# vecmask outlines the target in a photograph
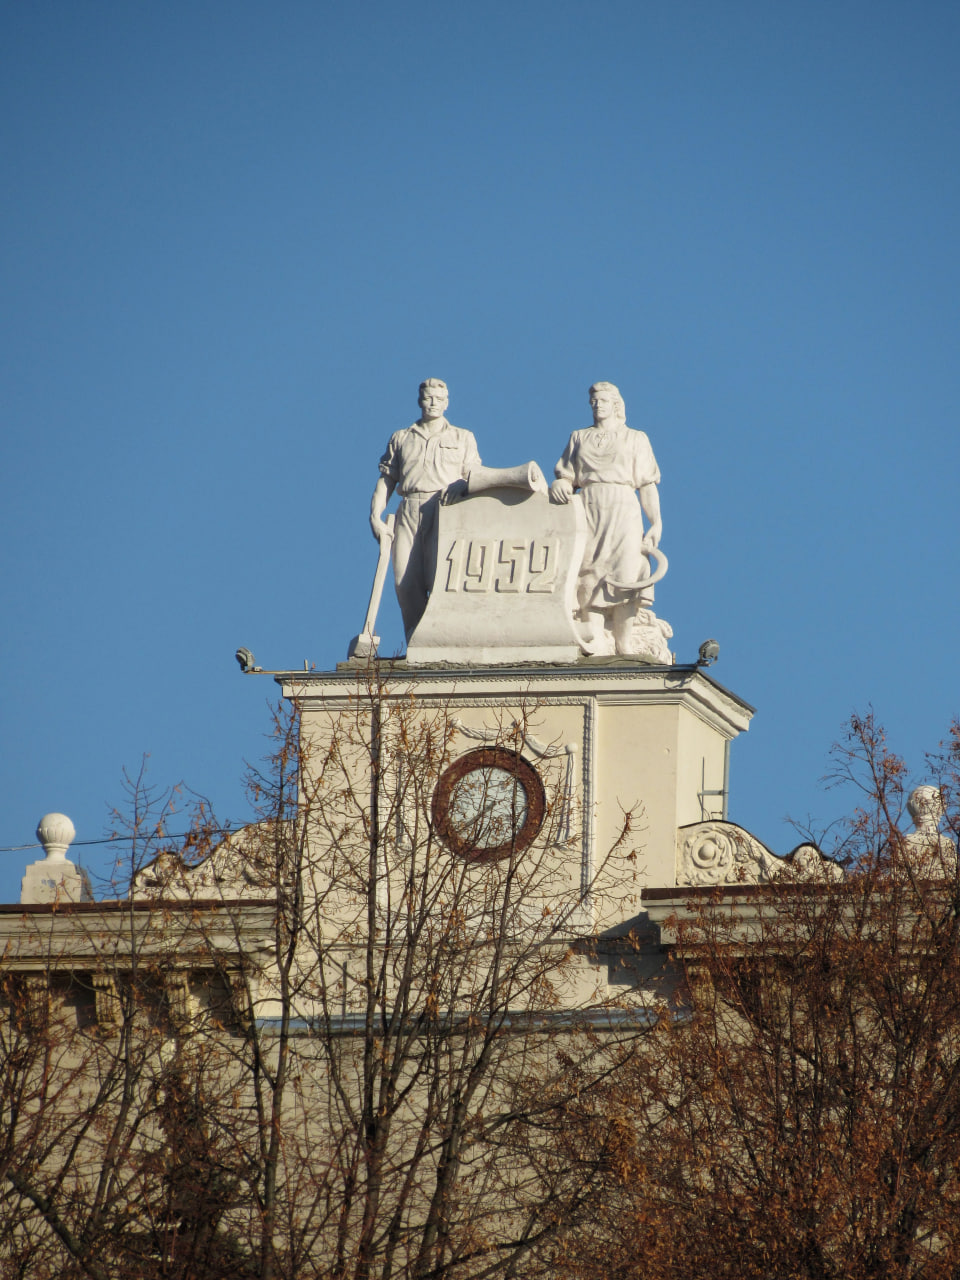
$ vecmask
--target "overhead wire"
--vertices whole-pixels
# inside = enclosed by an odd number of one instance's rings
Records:
[[[196,833],[188,831],[183,833],[155,833],[130,835],[118,834],[97,839],[75,840],[70,842],[70,848],[130,842],[137,840],[177,840],[184,839]],[[20,852],[44,847],[40,841],[10,846],[0,846],[0,853]],[[236,826],[219,827],[208,830],[208,834],[223,836],[229,835],[241,830],[249,823]]]

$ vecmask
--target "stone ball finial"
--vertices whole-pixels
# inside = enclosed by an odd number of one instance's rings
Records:
[[[76,830],[69,817],[61,813],[52,812],[45,815],[38,824],[36,834],[45,851],[48,861],[64,861],[67,849],[76,836]]]

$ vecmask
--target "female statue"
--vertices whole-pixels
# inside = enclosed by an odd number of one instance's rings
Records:
[[[578,580],[578,619],[584,626],[583,644],[589,653],[637,653],[633,629],[639,610],[652,604],[653,588],[642,583],[652,575],[648,553],[657,550],[662,532],[658,488],[660,473],[647,435],[626,426],[624,402],[617,388],[609,382],[597,382],[589,390],[594,426],[573,433],[555,469],[556,478],[550,489],[551,500],[566,504],[576,489],[580,489],[587,521],[587,542]],[[644,532],[643,515],[650,525]]]

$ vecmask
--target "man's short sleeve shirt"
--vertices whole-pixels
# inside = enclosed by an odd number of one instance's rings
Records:
[[[456,427],[445,421],[441,430],[430,434],[420,422],[394,433],[380,461],[380,474],[397,488],[401,496],[419,492],[434,493],[461,479],[466,479],[472,469],[481,465],[475,438],[470,431]]]

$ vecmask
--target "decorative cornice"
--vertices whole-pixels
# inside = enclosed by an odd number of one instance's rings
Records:
[[[748,831],[731,822],[712,820],[692,824],[679,828],[677,833],[676,864],[677,885],[693,887],[762,884],[778,880],[789,869],[797,879],[825,882],[842,878],[843,872],[839,865],[823,855],[815,845],[808,843],[801,844],[785,857],[775,855]]]
[[[320,704],[335,710],[356,706],[357,698],[382,697],[387,700],[409,697],[412,692],[426,706],[461,700],[482,706],[475,693],[481,691],[501,702],[531,697],[547,706],[595,695],[601,705],[682,704],[729,736],[745,730],[755,709],[694,666],[662,666],[627,664],[622,658],[606,663],[564,666],[468,667],[397,669],[399,663],[370,670],[371,678],[381,680],[379,685],[368,686],[363,683],[364,668],[324,673],[291,672],[276,676],[285,696],[307,705]]]

